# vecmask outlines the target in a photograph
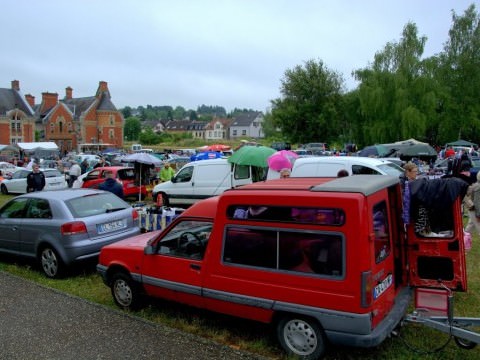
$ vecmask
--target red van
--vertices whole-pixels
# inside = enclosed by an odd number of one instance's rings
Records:
[[[462,219],[460,208],[463,187],[445,203],[444,216],[449,216],[448,220],[437,221],[432,215],[431,225],[436,237],[420,237],[409,224],[406,232],[402,220],[402,191],[398,178],[380,175],[359,175],[341,178],[291,178],[260,182],[225,191],[222,195],[199,202],[185,211],[163,231],[148,233],[104,247],[101,252],[97,269],[106,284],[111,287],[115,303],[126,310],[138,306],[143,295],[159,297],[214,311],[267,323],[274,323],[280,344],[288,353],[310,359],[317,359],[324,355],[328,343],[370,348],[381,343],[401,323],[411,302],[413,286],[439,287],[439,283],[455,290],[467,290]]]

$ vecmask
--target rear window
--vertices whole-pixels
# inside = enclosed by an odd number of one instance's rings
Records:
[[[245,205],[231,205],[227,210],[227,217],[231,219],[237,219],[257,221],[293,222],[306,224],[327,225],[339,226],[344,224],[345,220],[345,214],[343,210],[338,208],[299,207],[258,205],[251,206]]]
[[[120,180],[134,180],[135,178],[135,172],[133,168],[129,169],[123,169],[118,171],[118,175],[117,175]]]
[[[54,169],[50,170],[45,170],[43,171],[46,178],[61,177],[63,176],[58,170]]]
[[[130,205],[112,193],[107,192],[105,193],[101,193],[74,198],[65,202],[72,214],[76,218],[81,218],[125,209],[130,207]]]
[[[389,234],[390,232],[387,213],[387,206],[385,201],[382,201],[374,206],[373,211],[372,217],[373,221],[373,226],[375,237],[374,242],[376,264],[382,261],[389,255],[391,249],[390,248]]]

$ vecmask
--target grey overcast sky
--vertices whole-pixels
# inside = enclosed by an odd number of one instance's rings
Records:
[[[202,104],[223,106],[228,112],[237,107],[264,111],[269,108],[271,100],[280,97],[280,87],[285,71],[310,60],[322,60],[329,69],[342,74],[347,90],[356,86],[351,74],[353,70],[366,67],[372,62],[376,52],[381,51],[388,42],[399,42],[404,25],[411,21],[417,25],[419,36],[427,36],[424,58],[442,52],[452,22],[452,10],[459,16],[473,3],[480,12],[479,0],[200,0],[14,0],[0,0],[1,47],[0,56],[0,88],[10,88],[12,80],[19,80],[22,93],[35,95],[37,104],[43,92],[59,93],[59,98],[64,98],[66,86],[73,87],[73,97],[93,96],[100,81],[108,81],[113,103],[119,108],[126,106],[167,105],[196,109]]]

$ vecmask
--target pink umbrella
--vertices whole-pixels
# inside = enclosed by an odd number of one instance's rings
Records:
[[[296,153],[288,150],[282,150],[277,152],[267,158],[267,163],[270,169],[277,171],[279,171],[285,168],[291,169],[295,160],[298,156]]]

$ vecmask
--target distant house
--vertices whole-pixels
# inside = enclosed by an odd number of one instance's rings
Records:
[[[219,118],[215,118],[209,122],[205,127],[205,140],[210,141],[216,141],[220,140],[229,139],[229,127],[233,119]]]
[[[264,134],[262,125],[264,120],[262,112],[252,112],[250,113],[240,114],[234,118],[230,125],[229,131],[230,139],[241,138],[239,137],[260,138],[264,138]]]
[[[11,88],[0,88],[0,144],[15,144],[19,142],[30,142],[35,141],[35,119],[33,107],[22,94],[20,91],[20,84],[18,80],[11,81]]]
[[[183,133],[187,132],[187,126],[189,125],[191,121],[189,120],[172,120],[167,123],[164,130],[170,133]]]
[[[167,123],[165,127],[165,131],[171,133],[180,133],[178,134],[190,133],[194,139],[205,139],[205,127],[207,123],[201,121],[179,120],[172,120]]]
[[[187,131],[193,135],[191,136],[195,139],[205,139],[205,127],[207,123],[203,121],[191,121],[189,125],[187,127]]]
[[[156,133],[160,133],[164,131],[165,129],[165,124],[160,120],[146,120],[141,123],[142,127],[142,128],[149,127]]]

